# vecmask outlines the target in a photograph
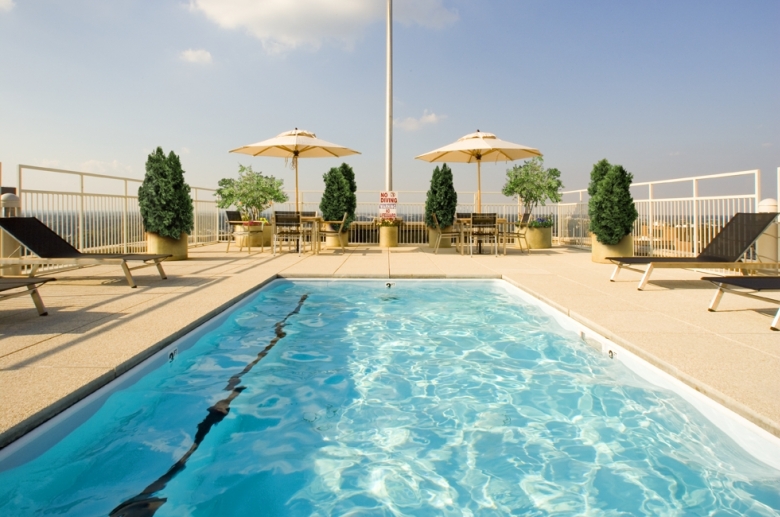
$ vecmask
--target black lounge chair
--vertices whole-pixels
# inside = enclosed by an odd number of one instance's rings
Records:
[[[47,312],[39,293],[37,289],[39,285],[55,280],[54,278],[38,278],[34,279],[26,278],[0,278],[0,300],[16,297],[30,295],[40,316],[46,316]],[[12,291],[26,286],[26,291],[21,291],[6,293],[6,291]]]
[[[737,213],[713,239],[697,257],[606,257],[617,265],[609,281],[615,281],[622,268],[645,273],[637,287],[640,291],[645,287],[654,268],[703,269],[732,269],[749,270],[777,268],[780,264],[772,263],[748,262],[740,262],[741,257],[775,219],[778,213]],[[648,265],[645,271],[630,266]]]
[[[0,227],[38,257],[6,258],[0,259],[0,267],[11,265],[25,265],[32,266],[28,277],[34,277],[40,266],[48,264],[73,265],[73,269],[94,265],[109,264],[121,265],[127,280],[131,288],[137,287],[129,271],[150,266],[156,266],[162,280],[167,278],[160,262],[173,255],[132,254],[81,253],[35,217],[13,217],[9,218],[0,218]],[[128,261],[142,261],[143,265],[130,268],[127,264]]]
[[[702,280],[709,281],[717,286],[718,290],[707,309],[712,312],[716,311],[724,293],[728,292],[734,294],[746,297],[776,304],[780,304],[780,300],[759,296],[753,293],[764,291],[780,291],[780,277],[776,276],[727,276],[723,277],[702,277]],[[779,331],[778,325],[780,321],[780,310],[779,308],[770,326],[771,330]],[[738,290],[733,288],[749,289],[748,292]]]

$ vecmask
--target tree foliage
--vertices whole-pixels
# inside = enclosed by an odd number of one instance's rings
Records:
[[[435,213],[441,228],[449,227],[453,224],[457,207],[457,193],[454,188],[452,171],[445,162],[441,167],[437,166],[434,170],[431,178],[430,187],[427,193],[425,205],[425,222],[428,227],[434,228],[435,226],[432,215]]]
[[[563,186],[560,176],[560,171],[555,168],[545,169],[542,157],[536,157],[525,162],[521,165],[516,165],[506,171],[507,180],[502,190],[503,195],[519,198],[526,213],[530,213],[533,209],[540,204],[544,206],[547,200],[559,203],[561,199],[560,190]]]
[[[590,220],[590,231],[596,235],[598,242],[608,245],[615,245],[632,232],[634,223],[639,216],[630,191],[633,175],[620,165],[611,165],[605,159],[595,164],[591,173],[591,182],[588,189],[590,196],[588,208]]]
[[[218,183],[219,187],[216,192],[217,200],[217,206],[221,208],[237,207],[241,213],[243,218],[247,220],[257,220],[262,212],[270,207],[272,203],[282,203],[288,200],[288,196],[282,191],[283,180],[278,180],[273,176],[265,176],[260,172],[253,171],[251,166],[239,165],[238,179],[228,178],[220,179]]]
[[[352,167],[345,163],[343,163],[337,168],[341,173],[349,185],[350,196],[349,196],[347,209],[348,215],[348,221],[352,221],[355,220],[357,205],[356,191],[357,187],[355,179],[355,175]],[[343,216],[343,212],[338,219],[340,220]]]
[[[341,230],[345,232],[349,225],[354,219],[354,212],[351,216],[349,212],[352,194],[349,183],[339,168],[333,168],[323,175],[325,187],[319,207],[322,214],[323,219],[327,221],[341,221],[346,211],[348,213],[346,223]]]
[[[191,234],[194,225],[193,204],[190,194],[190,187],[184,180],[184,174],[179,157],[171,151],[167,157],[160,146],[147,159],[145,177],[138,191],[138,200],[145,231],[174,239],[179,239],[182,233]]]

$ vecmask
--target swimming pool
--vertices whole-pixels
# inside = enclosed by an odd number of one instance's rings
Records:
[[[780,472],[752,457],[679,395],[650,383],[622,364],[601,354],[535,304],[526,301],[501,281],[398,281],[389,289],[383,281],[276,281],[202,331],[179,343],[166,361],[105,394],[78,418],[80,424],[60,440],[41,440],[0,459],[0,515],[56,514],[93,515],[615,515],[780,515]]]

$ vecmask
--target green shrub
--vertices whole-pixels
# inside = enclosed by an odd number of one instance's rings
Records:
[[[620,165],[611,165],[605,159],[594,165],[591,175],[591,182],[588,189],[590,196],[588,208],[590,219],[590,230],[597,238],[598,242],[608,245],[618,244],[624,237],[632,232],[634,223],[639,216],[630,191],[633,175],[627,171]]]
[[[219,187],[216,192],[217,200],[217,207],[222,208],[237,207],[245,220],[258,220],[262,212],[274,203],[282,203],[287,201],[288,197],[282,190],[283,181],[271,176],[265,176],[260,172],[253,171],[251,166],[247,167],[239,165],[238,179],[228,178],[220,179],[218,183]]]
[[[354,171],[347,163],[343,163],[337,168],[341,173],[348,183],[350,194],[348,201],[347,211],[348,213],[348,221],[354,221],[356,216],[357,203],[356,192],[357,188]],[[338,217],[339,221],[343,215],[343,211],[342,215]]]
[[[347,222],[341,230],[346,231],[350,224],[354,219],[354,215],[350,216],[349,211],[352,194],[348,180],[344,176],[339,168],[333,168],[328,172],[323,175],[325,187],[319,207],[322,214],[323,219],[327,221],[341,221],[346,211],[348,213]]]
[[[445,162],[440,169],[438,166],[434,169],[431,180],[430,187],[427,193],[425,205],[425,223],[430,229],[435,227],[432,214],[435,213],[441,228],[451,227],[454,222],[457,206],[457,193],[454,188],[452,172]]]
[[[506,171],[507,180],[502,190],[503,195],[519,198],[526,213],[530,213],[534,208],[540,204],[544,206],[547,200],[557,203],[561,201],[560,189],[564,187],[560,179],[560,170],[553,168],[545,170],[542,157],[536,157],[525,162],[521,165],[517,165]]]
[[[159,146],[154,152],[149,155],[146,164],[146,173],[143,181],[138,190],[138,201],[145,231],[174,239],[179,239],[182,233],[191,234],[194,225],[193,204],[190,194],[190,188],[184,180],[184,173],[178,156],[171,151],[167,157]]]

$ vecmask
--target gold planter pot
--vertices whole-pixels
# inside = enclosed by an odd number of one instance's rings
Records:
[[[547,249],[552,247],[552,227],[544,228],[537,228],[529,227],[526,231],[526,236],[530,249]]]
[[[384,248],[397,247],[398,245],[399,235],[398,226],[379,226],[379,245]]]
[[[153,233],[146,233],[147,247],[147,253],[152,254],[169,254],[174,255],[166,260],[186,260],[188,257],[188,234],[182,233],[180,239],[174,239],[166,237]]]
[[[634,250],[633,235],[626,235],[618,244],[612,245],[601,244],[594,234],[591,239],[592,247],[592,261],[598,263],[610,263],[610,261],[606,260],[606,257],[634,257]]]

